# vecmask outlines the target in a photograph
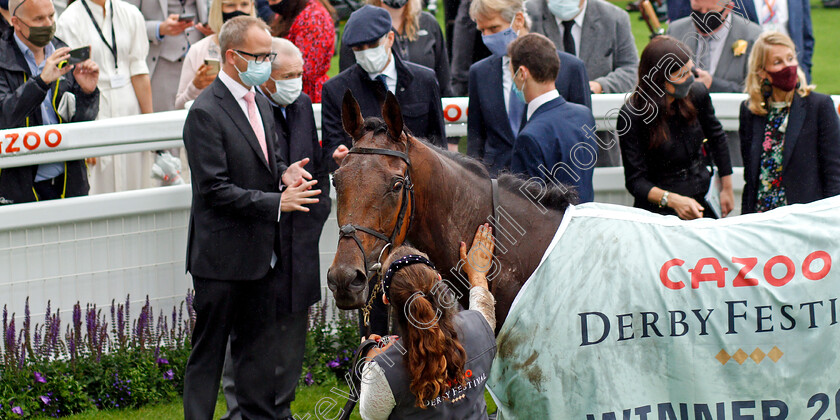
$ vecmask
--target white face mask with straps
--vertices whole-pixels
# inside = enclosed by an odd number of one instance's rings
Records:
[[[302,90],[302,77],[280,80],[271,79],[275,82],[275,92],[270,95],[273,101],[282,106],[286,106],[294,102],[299,97]]]
[[[385,46],[385,40],[382,40],[378,46],[361,51],[354,51],[354,55],[358,64],[369,74],[380,74],[384,69],[390,56],[389,52]]]

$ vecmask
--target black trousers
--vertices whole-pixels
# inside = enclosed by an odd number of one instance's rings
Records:
[[[51,179],[37,182],[34,182],[33,187],[38,195],[39,201],[60,199],[64,189],[65,172],[61,172],[63,173]]]
[[[276,313],[276,273],[273,268],[263,279],[252,281],[225,281],[205,279],[194,277],[196,322],[192,337],[192,351],[185,371],[184,412],[186,420],[209,420],[213,418],[224,364],[226,347],[229,337],[231,341],[231,355],[236,385],[236,397],[244,419],[276,419],[275,402],[275,370],[278,354],[276,332],[274,328]]]

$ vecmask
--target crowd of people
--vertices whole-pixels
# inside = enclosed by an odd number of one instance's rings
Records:
[[[193,189],[186,262],[195,286],[193,351],[185,371],[184,415],[190,419],[211,419],[221,380],[228,406],[227,418],[289,418],[303,359],[307,308],[321,298],[317,241],[330,210],[329,176],[349,154],[351,142],[342,120],[342,100],[350,90],[364,117],[381,117],[382,102],[392,93],[399,102],[405,129],[439,147],[457,150],[457,139],[446,138],[441,96],[469,96],[467,154],[483,162],[493,177],[507,171],[548,184],[574,187],[581,203],[594,200],[593,174],[595,166],[623,166],[627,188],[637,207],[686,219],[726,217],[735,207],[731,168],[743,162],[745,183],[741,213],[753,213],[840,194],[840,120],[829,96],[815,92],[810,77],[814,42],[807,3],[795,0],[747,1],[744,10],[713,0],[692,0],[681,16],[673,16],[668,34],[654,37],[639,55],[627,12],[604,0],[465,0],[458,2],[450,40],[419,0],[374,0],[349,15],[336,52],[335,10],[322,0],[75,0],[57,17],[52,0],[12,0],[0,4],[0,129],[57,124],[180,109],[191,103],[184,127],[184,148],[3,169],[0,173],[0,204],[13,204],[162,185],[152,177],[153,164],[161,153],[177,156],[188,166]],[[366,368],[361,404],[363,418],[486,418],[482,392],[466,391],[463,372],[487,372],[493,357],[493,301],[480,270],[465,268],[476,293],[469,296],[477,312],[444,311],[434,265],[418,250],[402,247],[389,253],[383,303],[397,306],[406,352],[379,348],[399,364]],[[591,95],[628,92],[614,131],[596,132]],[[726,132],[716,116],[710,92],[746,92],[738,132]],[[408,319],[431,319],[441,309],[439,329],[416,328]],[[490,228],[481,226],[473,243],[492,251]],[[311,104],[322,103],[320,142]],[[331,58],[339,53],[339,75],[327,78]],[[89,57],[76,60],[71,51],[89,46]],[[441,403],[441,394],[456,389],[448,403]],[[416,291],[429,296],[412,305]]]

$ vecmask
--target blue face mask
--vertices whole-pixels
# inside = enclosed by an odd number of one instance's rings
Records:
[[[512,83],[512,89],[517,98],[519,98],[523,103],[527,103],[522,89],[524,89],[524,82],[521,90],[519,87],[517,87],[515,79],[519,73],[519,69],[514,75],[511,81]]]
[[[518,37],[517,33],[510,27],[493,35],[482,35],[482,41],[492,54],[503,56],[507,54],[507,45]]]
[[[579,0],[547,0],[549,11],[562,21],[569,21],[576,17],[581,12]]]
[[[271,62],[267,60],[260,63],[253,61],[247,61],[247,71],[240,71],[237,67],[236,69],[239,74],[240,80],[245,84],[249,86],[257,86],[263,84],[269,79],[271,72]],[[245,59],[242,55],[235,51],[234,52],[241,58]]]

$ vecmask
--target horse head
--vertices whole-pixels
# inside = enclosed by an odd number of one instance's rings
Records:
[[[403,131],[403,120],[399,105],[394,95],[388,92],[382,110],[383,119],[373,118],[363,119],[357,101],[349,90],[344,95],[342,106],[342,121],[344,130],[352,137],[352,148],[334,175],[333,181],[337,197],[337,217],[340,228],[340,237],[334,260],[327,273],[328,286],[333,293],[338,307],[342,309],[364,308],[371,290],[369,285],[374,286],[387,253],[405,240],[415,210],[411,172],[411,165],[408,154],[413,139]]]

